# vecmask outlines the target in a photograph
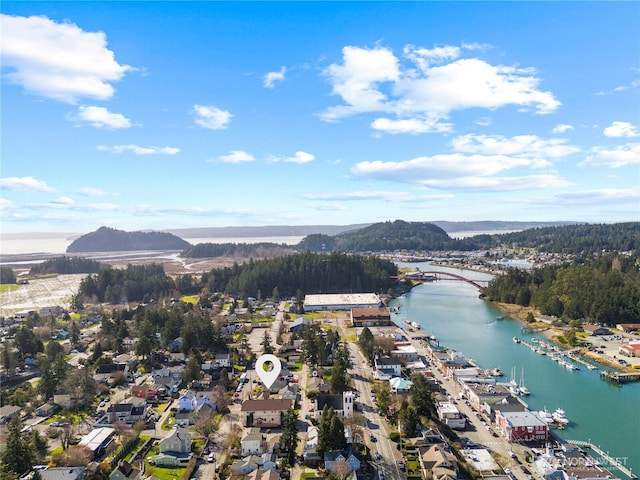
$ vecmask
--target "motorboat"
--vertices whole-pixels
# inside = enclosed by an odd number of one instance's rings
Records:
[[[569,421],[566,416],[565,411],[559,408],[558,407],[551,415],[554,421],[559,424],[565,425],[569,423]]]
[[[551,413],[548,412],[545,405],[544,410],[539,411],[537,414],[538,417],[548,425],[554,424],[556,422],[555,421]]]
[[[514,336],[513,338],[513,342],[517,344],[521,343],[521,340],[517,337]]]

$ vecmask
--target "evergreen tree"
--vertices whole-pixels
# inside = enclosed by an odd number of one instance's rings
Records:
[[[421,417],[424,416],[428,418],[432,418],[434,409],[433,401],[431,395],[431,389],[424,375],[417,374],[412,377],[412,384],[410,388],[410,397],[411,403],[417,415]]]
[[[21,432],[21,422],[19,416],[14,415],[9,424],[5,450],[2,454],[2,460],[7,470],[19,476],[28,471],[34,463],[34,455],[28,443],[23,436]]]
[[[374,358],[375,346],[374,337],[368,327],[364,327],[362,331],[358,340],[358,343],[363,354],[371,364]]]
[[[274,350],[273,346],[272,345],[272,340],[270,334],[268,330],[265,330],[265,331],[261,345],[263,345],[263,353],[266,354],[273,354]]]
[[[286,452],[286,457],[289,465],[292,465],[294,461],[296,450],[299,440],[298,438],[297,423],[298,418],[296,412],[292,409],[290,409],[286,412],[282,413],[281,424],[282,431],[280,439],[280,445],[281,451]]]

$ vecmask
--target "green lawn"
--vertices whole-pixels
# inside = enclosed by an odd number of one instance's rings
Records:
[[[20,286],[16,284],[0,284],[0,294],[6,293],[8,292],[12,292],[18,289],[19,289]]]

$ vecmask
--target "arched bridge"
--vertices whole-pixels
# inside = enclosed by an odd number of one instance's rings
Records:
[[[481,285],[478,280],[472,280],[457,274],[447,272],[439,271],[421,271],[417,272],[412,272],[405,275],[405,277],[415,280],[422,281],[434,281],[442,279],[442,277],[448,277],[447,279],[463,281],[472,285],[482,292],[486,289],[486,286]]]

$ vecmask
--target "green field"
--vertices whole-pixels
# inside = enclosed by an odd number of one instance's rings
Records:
[[[2,294],[12,292],[18,289],[19,289],[20,285],[14,284],[0,284],[0,294]]]

